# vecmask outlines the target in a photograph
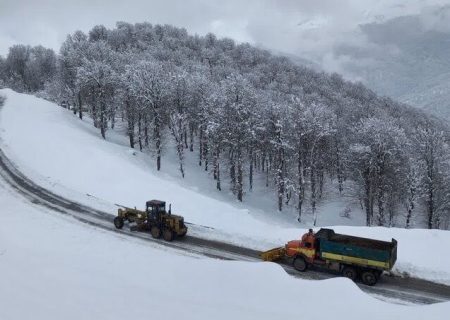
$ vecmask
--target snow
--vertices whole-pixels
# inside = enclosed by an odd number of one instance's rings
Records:
[[[81,121],[70,112],[47,101],[5,89],[0,92],[8,98],[0,113],[0,142],[2,150],[14,161],[23,173],[42,186],[67,197],[115,214],[117,208],[113,203],[142,207],[149,198],[163,199],[172,204],[173,212],[183,214],[187,221],[207,228],[192,226],[189,232],[204,237],[212,238],[262,250],[282,245],[288,241],[297,238],[306,231],[304,227],[282,218],[270,208],[265,212],[231,201],[215,192],[205,192],[205,187],[196,185],[196,179],[201,182],[205,179],[198,171],[184,182],[164,169],[177,166],[163,157],[163,172],[155,172],[154,161],[150,155],[128,148],[120,135],[109,130],[106,141],[100,138],[99,132],[87,121]],[[450,255],[441,255],[442,249],[450,246],[450,231],[408,230],[392,228],[343,227],[333,226],[336,232],[351,234],[386,240],[397,239],[399,244],[397,263],[393,272],[407,274],[421,278],[450,284]],[[324,219],[321,224],[342,224],[349,219]],[[325,209],[331,212],[334,206],[328,205]],[[343,209],[334,207],[337,213]]]
[[[299,313],[305,318],[315,318],[319,312],[323,318],[350,319],[430,319],[443,319],[450,311],[450,302],[417,307],[395,305],[380,301],[365,294],[348,279],[338,278],[321,281],[302,280],[288,276],[281,267],[271,263],[233,262],[188,256],[173,250],[167,250],[154,243],[143,242],[89,226],[23,202],[22,198],[0,181],[0,201],[2,205],[0,220],[0,319],[14,320],[75,319],[134,319],[165,318],[202,319],[261,319],[298,318]]]

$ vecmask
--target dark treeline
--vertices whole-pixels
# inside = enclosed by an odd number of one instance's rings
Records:
[[[225,180],[238,200],[242,201],[246,193],[253,188],[255,176],[262,177],[269,190],[275,190],[274,198],[280,211],[287,206],[296,206],[299,222],[305,207],[311,208],[316,221],[316,205],[324,196],[324,182],[332,180],[340,193],[346,192],[358,199],[365,211],[367,225],[394,225],[398,216],[402,216],[403,226],[422,225],[424,216],[427,228],[448,228],[450,204],[449,135],[445,125],[419,111],[386,98],[379,97],[361,84],[344,81],[339,75],[321,73],[296,65],[286,58],[273,55],[266,51],[228,39],[217,39],[212,33],[203,37],[190,35],[183,29],[146,23],[131,24],[119,22],[114,30],[97,25],[88,34],[78,31],[67,37],[58,55],[44,47],[13,46],[5,59],[0,57],[0,70],[4,84],[20,91],[39,92],[55,102],[68,104],[81,119],[86,111],[104,139],[119,120],[126,125],[130,148],[151,149],[155,154],[157,170],[161,169],[163,149],[175,145],[178,157],[180,174],[184,177],[186,171],[184,160],[186,152],[195,152],[200,166],[212,174],[217,189],[221,190]]]

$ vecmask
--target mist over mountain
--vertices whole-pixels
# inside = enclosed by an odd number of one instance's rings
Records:
[[[353,45],[346,43],[341,43],[334,48],[333,57],[335,61],[339,61],[340,69],[348,78],[361,81],[366,85],[381,95],[386,95],[405,103],[422,108],[440,117],[450,118],[450,22],[450,5],[430,8],[417,15],[411,15],[394,18],[386,21],[374,22],[360,25],[360,30],[366,42]]]

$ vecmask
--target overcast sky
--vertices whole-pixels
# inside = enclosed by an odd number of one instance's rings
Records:
[[[283,1],[267,0],[167,0],[163,1],[149,0],[0,0],[0,55],[6,55],[10,46],[19,43],[34,45],[41,44],[57,51],[67,34],[79,30],[87,31],[96,24],[103,24],[108,27],[113,27],[116,21],[125,21],[130,23],[147,21],[153,23],[171,24],[185,28],[191,33],[203,34],[213,32],[220,36],[227,36],[241,42],[249,42],[276,51],[294,54],[317,61],[326,69],[333,69],[332,48],[337,42],[364,43],[364,38],[358,31],[357,24],[411,14],[417,14],[429,7],[444,4],[450,4],[450,0],[287,0]]]

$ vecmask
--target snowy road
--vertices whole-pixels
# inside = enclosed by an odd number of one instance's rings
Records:
[[[80,221],[106,230],[149,241],[154,244],[218,259],[249,261],[259,261],[259,252],[255,250],[217,241],[204,239],[196,236],[186,236],[184,240],[169,243],[153,239],[149,234],[115,229],[112,222],[114,216],[109,213],[100,211],[62,197],[37,185],[21,173],[0,149],[0,175],[3,180],[29,201],[36,205],[45,207],[52,211],[71,216]],[[450,300],[450,287],[422,280],[409,278],[388,277],[384,276],[376,287],[358,286],[365,292],[379,299],[396,303],[407,304],[431,304]],[[309,271],[305,273],[296,272],[289,264],[281,263],[286,272],[293,276],[305,279],[326,279],[336,276],[332,274],[318,271]],[[190,225],[191,230],[194,230],[196,234],[201,234],[203,226]]]

